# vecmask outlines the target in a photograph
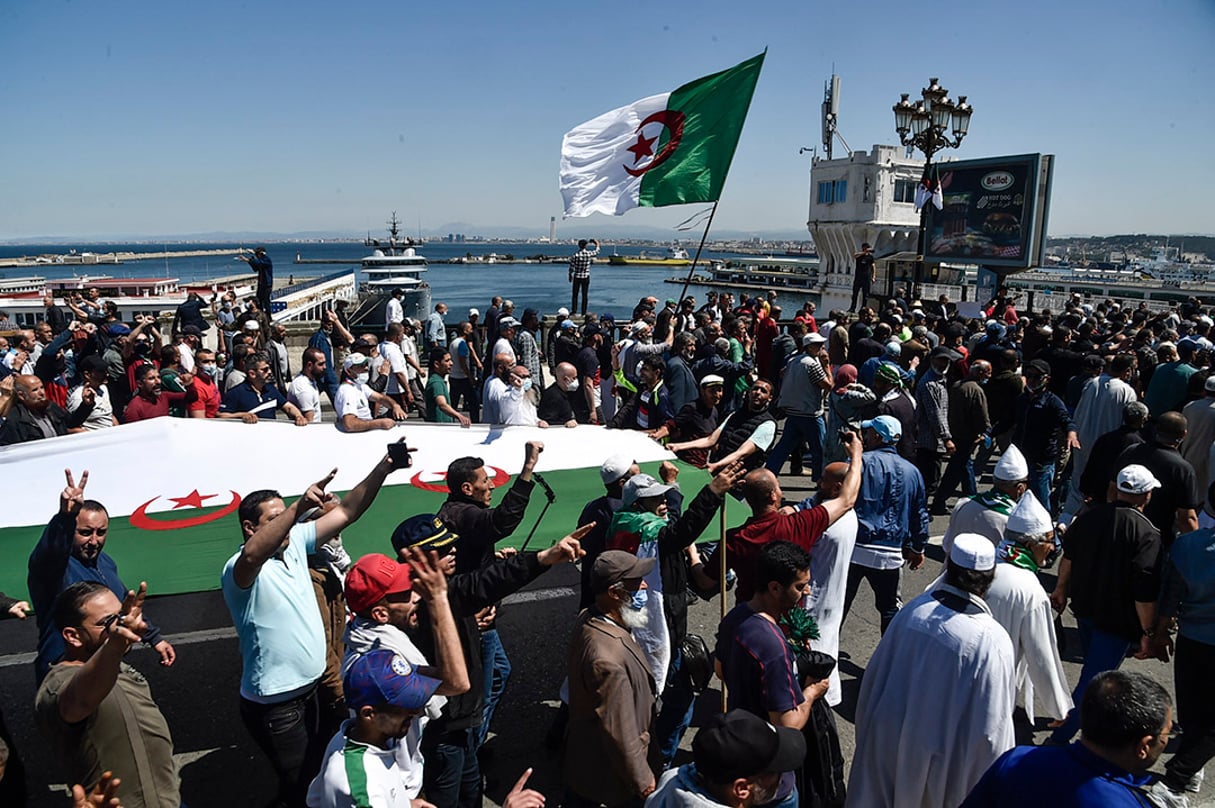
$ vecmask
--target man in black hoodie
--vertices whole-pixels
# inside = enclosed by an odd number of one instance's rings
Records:
[[[462,694],[449,696],[440,716],[427,724],[421,743],[424,760],[423,790],[428,801],[438,808],[481,808],[482,785],[477,753],[479,730],[482,724],[485,700],[483,688],[477,686],[474,672],[482,670],[481,643],[477,626],[477,613],[518,590],[558,563],[577,560],[582,554],[580,540],[594,525],[582,526],[544,551],[520,553],[492,561],[475,571],[451,574],[459,566],[458,537],[437,515],[421,514],[400,523],[390,539],[400,559],[406,559],[406,548],[438,551],[447,563],[449,601],[468,671],[473,679],[473,688]],[[427,659],[436,659],[435,638],[430,619],[420,612],[416,629],[410,634]],[[418,610],[426,611],[424,602]]]

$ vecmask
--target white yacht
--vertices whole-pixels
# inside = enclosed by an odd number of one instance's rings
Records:
[[[400,235],[398,220],[394,211],[388,223],[389,238],[386,243],[378,239],[367,238],[364,245],[373,248],[372,253],[361,260],[361,271],[365,279],[360,288],[363,298],[352,319],[352,323],[370,326],[382,326],[385,320],[385,307],[395,288],[403,291],[402,302],[405,315],[414,319],[426,319],[430,309],[430,287],[421,277],[428,269],[427,259],[416,252],[414,247],[421,243]]]

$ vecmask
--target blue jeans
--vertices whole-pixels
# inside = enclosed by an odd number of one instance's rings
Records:
[[[683,669],[682,652],[677,648],[672,659],[666,684],[662,694],[662,705],[661,710],[654,723],[653,737],[660,746],[663,769],[669,768],[678,751],[681,740],[691,722],[696,697],[690,685],[690,681]]]
[[[287,806],[303,805],[309,784],[321,766],[324,750],[329,739],[322,735],[319,703],[315,686],[306,693],[288,701],[275,704],[263,704],[240,698],[240,715],[243,723],[257,745],[267,756],[278,778],[278,803]]]
[[[424,760],[423,787],[426,799],[438,808],[482,808],[482,785],[477,753],[477,727],[445,733],[424,733],[421,746]]]
[[[799,451],[803,441],[808,442],[811,461],[811,469],[816,479],[821,476],[823,463],[825,431],[825,425],[823,416],[787,415],[781,437],[773,449],[765,466],[775,474],[779,475],[791,452]],[[795,466],[802,465],[798,461]]]
[[[1076,617],[1085,660],[1073,694],[1074,704],[1079,705],[1087,685],[1098,674],[1105,671],[1119,669],[1132,644],[1126,639],[1095,628],[1091,619]],[[1078,707],[1070,712],[1065,722],[1052,733],[1049,741],[1063,745],[1070,742],[1080,726],[1080,716]]]
[[[1055,462],[1043,464],[1031,463],[1028,481],[1028,487],[1043,506],[1053,516],[1055,512],[1051,499],[1055,473]]]
[[[497,629],[490,629],[481,634],[481,649],[484,678],[483,682],[485,702],[482,721],[477,731],[477,748],[484,744],[496,708],[501,698],[511,674],[511,665],[503,646]]]

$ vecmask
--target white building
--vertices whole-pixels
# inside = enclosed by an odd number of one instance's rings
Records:
[[[821,260],[819,272],[825,283],[823,291],[824,307],[850,296],[854,267],[854,256],[865,242],[870,243],[881,268],[882,258],[902,254],[908,260],[914,260],[919,230],[919,216],[914,207],[915,192],[923,170],[923,160],[905,157],[905,148],[886,145],[874,145],[871,152],[855,151],[845,157],[829,160],[817,158],[812,162],[808,227]],[[882,292],[882,275],[879,271],[879,282],[872,287],[875,294]]]

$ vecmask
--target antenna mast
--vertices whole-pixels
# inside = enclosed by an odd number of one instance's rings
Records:
[[[839,138],[845,149],[850,151],[850,148],[838,131],[840,80],[834,72],[831,77],[824,85],[824,100],[822,104],[822,142],[827,160],[832,159],[834,138]]]

